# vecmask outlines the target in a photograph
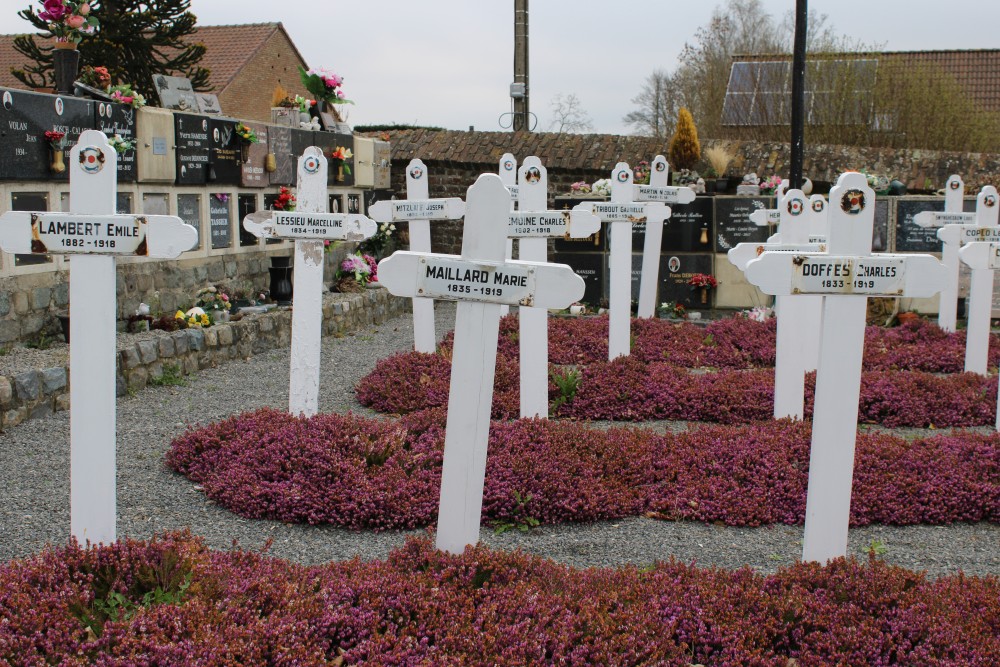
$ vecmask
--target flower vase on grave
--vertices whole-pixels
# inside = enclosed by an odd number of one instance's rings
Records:
[[[703,286],[700,290],[700,304],[708,304],[708,288]]]
[[[50,170],[54,173],[58,174],[62,173],[67,169],[64,161],[64,150],[60,149],[50,148]]]
[[[248,163],[250,158],[250,150],[251,142],[240,140],[240,145],[241,163]]]
[[[80,54],[75,43],[71,42],[56,42],[55,47],[52,52],[53,72],[56,94],[63,95],[72,95],[74,91],[74,83],[78,74],[80,59]]]
[[[333,159],[332,162],[336,164],[335,181],[338,182],[344,182],[344,162],[341,160]]]
[[[278,266],[273,266],[269,268],[270,280],[270,293],[272,298],[280,305],[284,306],[291,305],[293,293],[292,282],[291,283],[293,269],[289,266],[282,267]]]
[[[276,157],[273,152],[269,152],[266,156],[265,161],[265,171],[268,173],[272,173],[276,171]]]

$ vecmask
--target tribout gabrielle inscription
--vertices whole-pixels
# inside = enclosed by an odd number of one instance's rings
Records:
[[[430,258],[425,257],[420,259],[421,269],[417,277],[417,295],[446,300],[455,300],[459,299],[513,305],[531,305],[535,289],[534,271],[530,268],[513,265],[496,266],[465,261]]]
[[[647,218],[645,205],[641,204],[624,204],[612,202],[605,203],[598,202],[594,203],[589,203],[586,205],[592,207],[592,212],[604,221],[617,221],[646,222]]]

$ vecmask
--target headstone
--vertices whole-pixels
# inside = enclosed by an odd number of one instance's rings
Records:
[[[194,248],[200,248],[201,244],[202,217],[201,206],[202,194],[177,194],[177,214],[184,222],[192,227],[196,233],[196,239]],[[119,206],[119,212],[131,212],[129,211],[123,211]]]
[[[707,309],[711,305],[706,295],[706,301],[701,302],[702,292],[691,287],[688,281],[696,274],[714,274],[713,255],[709,254],[674,253],[665,253],[661,258],[661,268],[660,272],[661,280],[659,293],[661,302],[673,302],[681,304],[692,310]]]
[[[230,248],[232,244],[230,197],[228,193],[217,192],[209,195],[209,224],[211,244],[212,249]]]
[[[803,560],[823,562],[846,554],[867,302],[869,296],[929,297],[938,292],[946,279],[944,266],[931,255],[871,255],[871,244],[874,219],[874,194],[863,174],[852,172],[843,174],[830,192],[828,254],[813,256],[765,252],[747,265],[747,280],[771,295],[819,294],[824,296],[819,367],[817,372],[808,485]]]
[[[654,316],[657,304],[657,292],[664,223],[650,220],[644,224],[644,240],[640,287],[638,297],[637,315],[641,318],[650,318]],[[664,155],[657,155],[651,163],[649,185],[634,185],[634,201],[646,201],[676,204],[689,204],[696,200],[695,193],[689,188],[668,186],[669,178],[669,167]],[[671,214],[671,209],[667,206],[667,219]]]
[[[948,269],[948,281],[940,293],[938,324],[944,331],[955,332],[957,324],[957,302],[959,286],[959,252],[960,242],[944,241],[942,245],[942,262]],[[944,213],[926,211],[916,214],[913,219],[914,223],[921,227],[938,227],[949,224],[974,223],[974,215],[962,213],[963,207],[964,183],[959,175],[952,175],[947,179],[945,191]]]
[[[712,252],[714,247],[714,197],[700,197],[687,204],[671,204],[671,214],[670,223],[664,226],[661,252],[667,253],[686,252]],[[633,242],[633,250],[641,250],[642,247]]]
[[[409,237],[411,252],[431,252],[430,220],[455,220],[465,215],[465,206],[460,198],[429,199],[427,168],[421,160],[413,159],[406,169],[407,201],[390,200],[378,202],[369,208],[369,214],[376,222],[407,222],[409,226]],[[416,352],[433,353],[436,348],[433,301],[418,294],[413,299],[414,345]],[[507,228],[505,223],[501,233]],[[509,195],[508,191],[508,208],[509,212]]]
[[[77,379],[70,386],[70,465],[70,531],[80,542],[109,543],[116,539],[116,256],[175,257],[193,245],[196,232],[175,216],[116,215],[117,155],[102,132],[88,129],[71,151],[69,164],[72,213],[21,212],[10,211],[0,216],[0,248],[11,253],[72,254],[70,289],[70,377]]]
[[[270,185],[270,180],[265,168],[266,159],[269,152],[269,126],[262,123],[250,122],[248,121],[244,123],[254,131],[260,141],[249,145],[248,158],[245,162],[241,160],[241,186],[246,187],[262,188]],[[240,142],[237,137],[236,142],[238,148]]]
[[[137,179],[136,158],[136,142],[137,138],[136,125],[137,110],[128,105],[100,101],[93,104],[95,115],[94,128],[104,133],[110,137],[116,135],[133,144],[131,148],[118,154],[118,182],[133,182]]]
[[[468,191],[468,214],[465,219],[461,257],[409,251],[398,252],[379,263],[380,282],[394,295],[406,297],[421,295],[460,301],[457,308],[444,453],[436,547],[457,554],[478,541],[481,515],[500,316],[499,304],[530,305],[542,308],[565,308],[583,295],[583,281],[566,266],[524,261],[504,261],[504,241],[509,213],[509,193],[496,174],[483,174]]]
[[[588,211],[598,216],[602,221],[611,223],[609,243],[610,247],[609,270],[609,359],[630,355],[630,324],[631,302],[630,278],[631,268],[631,229],[634,222],[661,223],[670,215],[670,208],[660,202],[644,203],[633,202],[633,174],[627,163],[619,162],[612,173],[612,188],[611,201],[606,203],[592,202],[578,204],[574,209]]]
[[[531,156],[526,158],[518,172],[519,211],[510,213],[507,239],[517,238],[519,258],[526,261],[547,262],[548,238],[565,236],[586,237],[600,228],[600,220],[592,214],[580,210],[569,211],[547,210],[547,171],[538,158]],[[520,385],[520,414],[522,418],[548,417],[548,313],[546,309],[523,304],[519,311]]]
[[[768,227],[760,227],[751,220],[751,215],[758,210],[766,210],[771,199],[767,197],[715,197],[716,234],[715,245],[717,253],[726,253],[730,249],[743,242],[765,242],[768,237]]]
[[[944,212],[944,200],[940,198],[924,197],[901,197],[896,200],[895,252],[940,252],[941,243],[937,235],[937,227],[925,225],[926,219],[919,214],[926,212]],[[963,200],[962,211],[973,212],[976,202]],[[942,225],[961,221],[958,219],[944,219]],[[971,222],[971,218],[966,218],[965,222]]]
[[[65,146],[72,146],[83,131],[94,127],[94,102],[70,97],[58,96],[8,89],[0,89],[2,100],[2,123],[0,127],[0,178],[7,180],[65,180],[69,170],[58,173],[52,171],[50,167],[52,161],[44,132],[57,131],[65,133]]]
[[[200,105],[190,81],[187,77],[169,76],[161,74],[153,75],[153,82],[162,108],[194,113],[199,111]]]
[[[377,227],[373,221],[359,214],[327,214],[327,160],[319,148],[311,146],[298,160],[298,176],[297,205],[295,211],[264,211],[245,217],[242,225],[258,238],[295,239],[294,282],[295,306],[293,310],[292,328],[289,408],[290,414],[310,416],[317,414],[321,355],[324,240],[361,241],[375,234]]]
[[[1000,265],[997,260],[1000,243],[979,241],[966,244],[958,253],[963,261],[972,268],[970,292],[967,304],[967,319],[965,371],[984,375],[988,374],[989,341],[994,272]],[[1000,234],[998,226],[998,204],[996,187],[987,185],[982,188],[977,198],[976,227],[986,233]]]
[[[208,117],[179,113],[174,115],[177,169],[177,185],[200,185],[207,183],[210,147],[210,130]]]
[[[195,93],[198,104],[198,109],[200,113],[208,115],[220,115],[222,112],[218,97],[213,93]]]
[[[209,117],[210,142],[208,182],[224,185],[239,185],[241,181],[241,153],[239,139],[235,132],[236,120],[217,117]]]

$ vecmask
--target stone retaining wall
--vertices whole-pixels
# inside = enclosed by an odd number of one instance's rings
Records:
[[[288,307],[266,313],[250,315],[240,320],[201,329],[190,329],[173,332],[153,331],[148,333],[119,335],[117,361],[118,395],[141,390],[167,372],[186,375],[235,359],[245,359],[265,351],[290,345],[292,312]],[[0,429],[16,425],[28,419],[42,417],[69,407],[69,370],[67,365],[22,372],[13,376],[0,376]],[[381,323],[406,311],[408,300],[390,295],[384,288],[375,287],[358,294],[326,294],[323,303],[323,336],[334,335],[357,330],[365,326]]]

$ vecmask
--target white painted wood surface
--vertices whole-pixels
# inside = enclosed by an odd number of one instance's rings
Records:
[[[819,338],[818,322],[810,322],[805,318],[807,311],[800,302],[808,297],[796,295],[792,296],[777,296],[777,319],[774,403],[773,415],[776,419],[785,418],[802,419],[804,415],[804,388],[807,363],[805,341],[807,337]],[[777,207],[780,215],[779,230],[782,240],[791,244],[804,245],[808,235],[808,203],[801,190],[793,189],[788,191]]]
[[[988,352],[994,276],[994,270],[988,266],[982,267],[973,266],[971,271],[970,292],[967,304],[967,323],[965,361],[965,371],[983,375],[988,375]],[[997,189],[993,186],[989,185],[983,187],[977,197],[976,226],[982,229],[997,230],[998,222]],[[958,244],[948,244],[954,246]]]
[[[519,197],[518,192],[517,175],[518,175],[516,158],[513,154],[508,152],[503,154],[499,160],[498,169],[498,173],[504,185],[510,193],[510,210],[514,212]],[[513,258],[513,239],[509,237],[506,240],[506,248],[505,259],[509,260]],[[505,305],[500,306],[501,317],[506,316],[509,312],[509,306]]]
[[[497,295],[473,297],[463,289],[440,289],[458,301],[453,352],[436,545],[442,550],[457,554],[478,541],[493,391],[500,314],[498,308],[504,297]],[[568,266],[525,262],[505,262],[503,256],[509,210],[509,194],[496,174],[483,174],[468,191],[468,214],[465,220],[461,257],[410,252],[398,252],[379,263],[380,282],[394,295],[410,297],[428,283],[428,278],[445,270],[451,278],[436,278],[432,280],[472,290],[482,285],[496,285],[496,276],[533,275],[535,279],[530,301],[539,306],[563,308],[582,297],[585,283]]]
[[[523,307],[519,310],[520,390],[520,416],[524,418],[539,417],[548,418],[548,352],[547,309],[536,307]],[[526,158],[518,172],[519,197],[518,208],[520,212],[547,211],[547,170],[537,157],[531,156]],[[528,261],[547,262],[547,238],[520,238],[519,243],[519,259]]]
[[[957,304],[959,284],[959,274],[960,264],[958,254],[960,244],[945,241],[942,247],[942,263],[947,267],[948,275],[947,282],[939,297],[939,310],[938,323],[941,328],[949,332],[954,332],[957,328]],[[949,176],[945,188],[945,213],[963,213],[964,182],[958,174]]]
[[[645,223],[645,230],[639,296],[636,315],[640,318],[652,318],[655,314],[659,277],[659,269],[662,251],[663,224],[669,219],[669,214],[663,223],[649,220]],[[671,193],[667,191],[669,180],[669,166],[664,155],[656,155],[650,165],[649,191],[663,190],[665,198]],[[685,188],[691,195],[684,194],[684,198],[693,197],[695,193],[689,188]],[[681,194],[678,192],[672,197],[679,202]],[[636,201],[641,201],[635,196],[643,194],[639,192],[633,192]],[[641,186],[635,186],[634,190],[638,191]],[[677,191],[681,188],[671,188]]]

